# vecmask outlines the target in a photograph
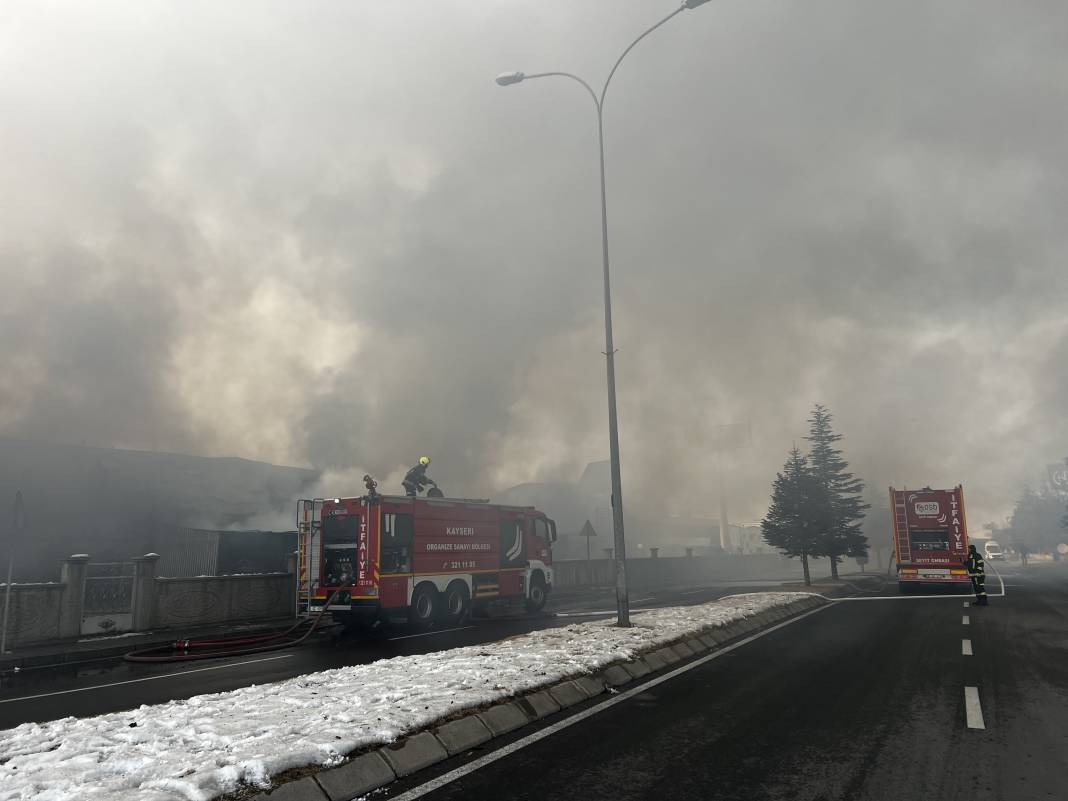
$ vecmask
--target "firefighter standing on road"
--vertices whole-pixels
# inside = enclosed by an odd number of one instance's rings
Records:
[[[426,471],[430,461],[428,456],[423,456],[419,459],[419,463],[408,471],[403,480],[402,484],[408,497],[416,497],[419,491],[428,485],[437,485],[430,478],[426,476]]]
[[[976,597],[976,605],[988,605],[987,594],[985,588],[985,572],[984,561],[974,545],[969,545],[969,552],[966,564],[968,571]]]

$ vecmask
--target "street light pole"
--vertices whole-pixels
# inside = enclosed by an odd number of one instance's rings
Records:
[[[626,572],[626,560],[619,449],[612,319],[604,145],[603,107],[607,90],[612,78],[626,55],[645,37],[683,11],[701,6],[709,0],[686,0],[679,7],[644,32],[628,45],[613,65],[599,96],[585,80],[573,74],[564,72],[549,72],[527,75],[521,72],[503,73],[496,78],[496,82],[503,87],[529,79],[556,76],[569,78],[578,82],[587,90],[593,100],[597,112],[599,156],[603,268],[606,370],[610,448],[610,459],[617,610],[617,626],[630,627],[629,595]]]
[[[13,577],[13,566],[15,550],[17,546],[21,544],[20,540],[24,524],[23,500],[21,490],[15,493],[12,521],[9,539],[10,548],[6,583],[5,587],[3,612],[0,621],[0,655],[7,653],[7,632]]]

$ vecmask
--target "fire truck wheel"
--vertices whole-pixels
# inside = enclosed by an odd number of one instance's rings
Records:
[[[466,618],[470,610],[470,595],[466,584],[462,581],[454,581],[447,587],[444,597],[444,603],[442,604],[441,617],[442,622],[452,625],[456,625]]]
[[[409,623],[420,629],[428,629],[435,621],[440,603],[436,588],[429,584],[425,584],[416,588],[409,608],[408,617]]]
[[[540,573],[536,573],[531,579],[530,588],[528,596],[525,603],[527,611],[532,613],[541,612],[546,603],[547,597],[547,591],[544,580]]]

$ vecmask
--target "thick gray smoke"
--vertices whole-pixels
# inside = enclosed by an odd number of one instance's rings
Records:
[[[430,3],[6,4],[0,15],[0,275],[0,434],[87,444],[221,454],[320,467],[354,477],[369,469],[390,485],[423,452],[449,490],[479,496],[524,480],[572,479],[606,452],[595,117],[580,86],[550,78],[501,89],[492,80],[501,70],[571,70],[598,84],[621,48],[674,3],[444,2]],[[625,500],[714,515],[715,458],[707,439],[719,424],[751,419],[755,445],[728,457],[732,519],[762,515],[769,483],[815,400],[830,405],[856,470],[874,486],[966,483],[975,516],[1002,516],[1031,471],[1068,453],[1068,269],[1068,81],[1068,18],[1059,2],[719,2],[681,15],[634,50],[612,83],[606,118]]]

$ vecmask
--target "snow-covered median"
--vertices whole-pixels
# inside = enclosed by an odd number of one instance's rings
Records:
[[[0,801],[117,800],[162,801],[174,799],[204,801],[239,788],[244,783],[267,788],[271,776],[292,767],[338,764],[355,749],[391,742],[460,711],[480,707],[628,659],[711,626],[719,626],[807,596],[803,593],[752,593],[700,605],[660,609],[633,615],[633,628],[617,629],[606,620],[543,630],[495,643],[382,661],[305,675],[285,681],[83,719],[68,718],[41,724],[28,723],[0,733]]]

